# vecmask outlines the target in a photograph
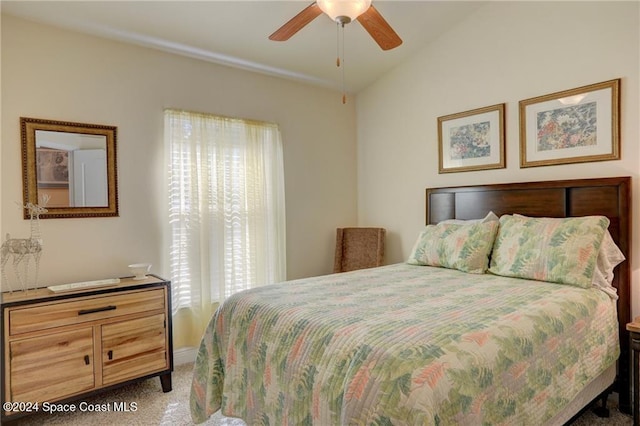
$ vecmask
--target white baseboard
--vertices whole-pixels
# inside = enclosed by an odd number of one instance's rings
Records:
[[[174,350],[173,357],[173,362],[174,366],[189,363],[195,362],[196,352],[197,354],[197,348],[193,347],[189,347],[187,348],[182,348]]]

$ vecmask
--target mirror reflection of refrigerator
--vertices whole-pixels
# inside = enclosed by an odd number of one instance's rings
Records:
[[[108,197],[106,159],[106,150],[100,149],[83,149],[81,150],[74,150],[70,159],[69,178],[69,200],[71,206],[80,207],[103,207],[108,205]]]

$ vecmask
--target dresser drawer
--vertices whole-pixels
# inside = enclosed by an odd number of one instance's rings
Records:
[[[13,335],[62,326],[144,312],[165,309],[165,292],[164,288],[122,293],[115,295],[98,296],[75,301],[45,303],[22,308],[11,308],[9,315],[9,334]]]
[[[107,385],[127,380],[133,377],[138,377],[168,368],[166,325],[164,312],[137,319],[107,324],[102,327],[102,340],[103,384]]]
[[[9,372],[11,379],[11,389],[8,400],[13,401],[23,401],[40,402],[52,400],[92,389],[95,385],[94,367],[93,330],[90,325],[76,330],[66,331],[38,337],[17,340],[10,343],[11,361]]]

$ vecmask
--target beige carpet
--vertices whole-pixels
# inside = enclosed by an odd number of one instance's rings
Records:
[[[29,426],[54,425],[76,426],[95,425],[149,425],[176,426],[193,425],[189,411],[189,394],[192,371],[192,363],[176,366],[172,375],[172,391],[168,393],[162,392],[159,378],[153,378],[139,383],[126,386],[113,391],[82,400],[92,404],[123,403],[136,403],[138,409],[134,412],[84,412],[47,414],[43,413],[21,419],[11,424]],[[246,424],[240,420],[224,418],[218,413],[203,424],[210,426],[242,426]],[[78,408],[80,400],[75,403]]]
[[[39,414],[18,420],[13,424],[20,425],[63,425],[67,426],[92,425],[152,425],[173,426],[192,425],[188,406],[192,364],[184,364],[176,367],[172,377],[173,385],[173,392],[163,393],[158,378],[151,379],[91,398],[84,399],[88,403],[92,404],[123,403],[136,403],[138,409],[134,412],[85,412],[49,414]],[[609,405],[611,409],[611,417],[607,419],[600,419],[589,411],[582,416],[572,425],[577,426],[606,425],[632,425],[632,418],[620,413],[615,405],[615,401],[611,401]],[[217,413],[204,425],[213,426],[244,426],[245,423],[237,419],[225,418]]]

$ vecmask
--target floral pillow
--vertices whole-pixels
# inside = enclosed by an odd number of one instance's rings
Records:
[[[625,256],[614,242],[612,237],[608,231],[605,232],[601,247],[598,254],[596,265],[596,269],[593,278],[593,286],[597,287],[615,299],[618,298],[616,288],[612,286],[612,283],[614,276],[613,270],[618,264],[625,260]]]
[[[491,210],[484,218],[480,219],[463,220],[459,219],[448,219],[441,222],[441,223],[456,224],[463,224],[480,223],[494,221],[499,221],[499,217]]]
[[[503,215],[500,219],[500,226],[492,254],[489,272],[498,275],[560,283],[586,288],[591,288],[598,255],[609,220],[603,216],[590,216],[570,218],[533,218],[522,216]]]
[[[460,270],[464,272],[481,274],[486,272],[491,251],[498,227],[497,220],[483,223],[459,224],[442,222],[437,225],[428,225],[420,235],[408,260],[408,264],[434,266]]]

